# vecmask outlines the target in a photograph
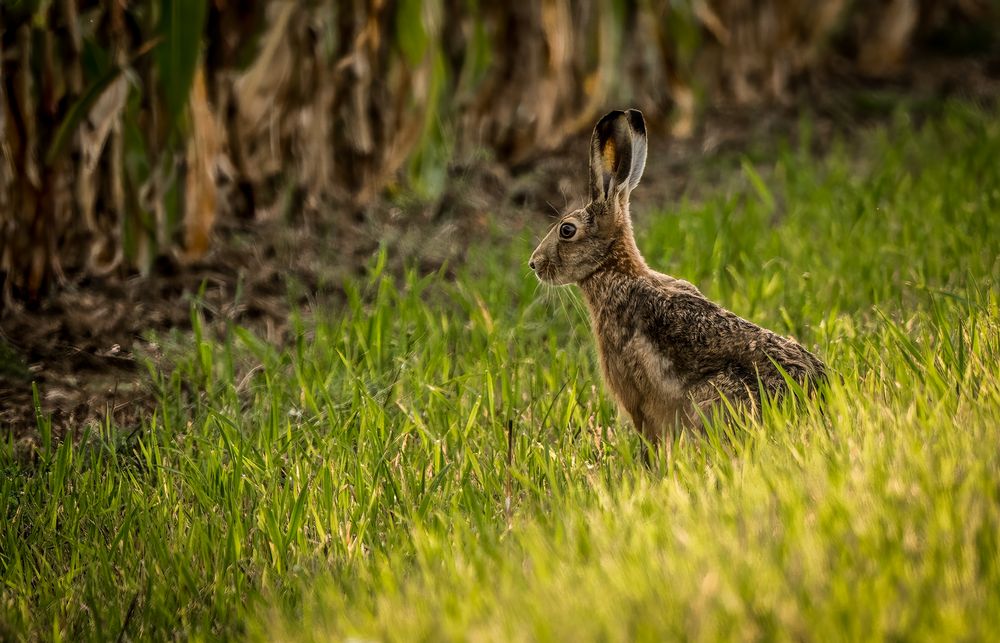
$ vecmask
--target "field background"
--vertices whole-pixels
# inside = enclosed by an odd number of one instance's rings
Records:
[[[27,455],[11,440],[0,449],[2,620],[5,636],[69,639],[249,636],[264,639],[613,639],[987,639],[1000,625],[1000,424],[1000,306],[996,281],[1000,273],[1000,122],[996,112],[952,102],[921,124],[900,112],[892,123],[837,143],[817,159],[809,152],[808,121],[797,146],[782,144],[767,162],[732,159],[722,183],[701,187],[703,197],[655,204],[637,219],[639,243],[652,265],[686,278],[742,315],[796,337],[823,356],[835,374],[826,400],[797,408],[771,408],[760,420],[682,438],[649,469],[637,462],[638,442],[603,392],[583,310],[575,291],[541,289],[524,264],[542,225],[512,230],[501,223],[451,279],[411,271],[396,279],[384,272],[390,257],[381,253],[363,278],[347,281],[345,308],[294,318],[296,342],[281,348],[234,324],[217,340],[202,332],[200,307],[192,307],[194,333],[156,337],[174,367],[150,372],[160,399],[155,411],[128,434],[111,425],[86,428],[73,440],[53,441],[43,418],[39,446]]]
[[[989,640],[1000,627],[1000,33],[1000,6],[993,0],[888,0],[884,2],[545,0],[504,4],[456,1],[11,0],[0,10],[0,640]],[[605,109],[642,108],[650,130],[650,163],[632,201],[639,246],[652,267],[689,280],[728,309],[802,342],[826,361],[834,375],[822,398],[767,408],[761,417],[682,436],[643,466],[638,439],[603,389],[584,307],[575,288],[543,288],[526,267],[530,252],[560,211],[584,205],[588,132]]]

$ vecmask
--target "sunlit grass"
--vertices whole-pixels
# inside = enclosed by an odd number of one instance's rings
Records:
[[[836,373],[823,401],[769,409],[761,419],[682,438],[648,469],[638,461],[638,441],[604,395],[584,312],[575,292],[541,290],[524,267],[531,240],[498,241],[478,249],[453,282],[436,275],[388,279],[377,262],[366,280],[350,283],[344,307],[298,321],[295,345],[280,350],[235,327],[221,343],[202,335],[177,340],[175,370],[152,373],[163,403],[142,427],[94,427],[76,443],[45,440],[32,458],[0,446],[0,636],[78,639],[200,637],[548,640],[987,638],[1000,628],[1000,296],[1000,120],[957,104],[919,130],[904,120],[841,146],[819,161],[789,148],[767,165],[748,165],[705,201],[667,205],[637,222],[640,246],[651,265],[692,281],[721,304],[815,348]]]

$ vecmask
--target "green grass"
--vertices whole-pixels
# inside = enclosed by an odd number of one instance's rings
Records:
[[[141,428],[93,427],[75,442],[53,443],[43,421],[39,447],[29,458],[8,442],[0,448],[0,638],[87,639],[146,638],[599,640],[726,639],[986,639],[1000,631],[1000,167],[1000,118],[956,103],[920,129],[901,119],[817,158],[783,148],[769,164],[746,165],[704,201],[667,205],[637,222],[640,246],[654,267],[688,278],[721,304],[816,348],[836,373],[824,403],[769,408],[761,419],[682,438],[649,469],[639,464],[637,440],[603,391],[585,317],[575,292],[542,290],[524,266],[537,230],[508,233],[506,241],[478,248],[453,282],[434,275],[392,280],[375,264],[368,279],[351,284],[344,309],[297,321],[295,346],[279,350],[237,327],[220,343],[201,336],[178,340],[176,369],[152,373],[163,403]]]

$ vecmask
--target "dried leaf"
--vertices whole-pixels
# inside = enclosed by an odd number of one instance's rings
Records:
[[[286,1],[273,3],[271,9],[275,14],[271,26],[261,40],[262,44],[261,50],[250,67],[236,79],[234,84],[236,100],[244,131],[254,133],[264,126],[265,117],[276,115],[275,107],[276,99],[284,94],[284,89],[293,78],[293,53],[289,48],[288,33],[291,21],[298,8],[298,2]]]
[[[98,227],[94,219],[95,190],[97,182],[96,172],[107,140],[113,128],[120,128],[122,115],[128,95],[129,85],[125,76],[119,75],[100,95],[94,102],[86,118],[79,124],[79,144],[80,158],[76,181],[77,189],[77,204],[81,214],[92,232],[98,232]]]
[[[215,181],[215,170],[220,152],[220,139],[217,125],[208,101],[203,67],[199,66],[196,71],[189,99],[192,130],[188,140],[184,219],[185,239],[185,260],[190,261],[201,257],[209,248],[211,231],[215,222],[217,203],[217,189]]]
[[[875,23],[874,29],[870,29],[861,36],[862,40],[858,56],[858,63],[861,72],[874,77],[891,75],[897,71],[905,56],[919,19],[919,8],[917,0],[890,0]]]

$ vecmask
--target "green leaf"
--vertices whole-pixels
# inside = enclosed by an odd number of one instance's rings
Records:
[[[423,57],[427,48],[429,39],[424,26],[421,14],[422,2],[418,0],[402,0],[398,8],[396,19],[396,39],[399,47],[411,65],[418,64]]]
[[[92,83],[70,108],[60,124],[54,137],[45,155],[45,162],[50,167],[64,150],[72,135],[88,112],[93,103],[103,92],[123,71],[120,67],[115,66],[110,69]]]
[[[744,173],[747,177],[762,203],[769,211],[773,211],[775,207],[775,202],[772,194],[759,174],[748,159],[744,158],[741,161],[741,166]]]
[[[168,112],[168,121],[172,127],[175,126],[186,104],[200,53],[202,36],[207,16],[207,4],[205,0],[161,0],[160,24],[158,32],[161,42],[157,47],[157,60],[160,82]]]
[[[86,77],[99,77],[106,73],[114,64],[111,53],[103,48],[91,38],[84,38],[81,59],[82,64]]]

